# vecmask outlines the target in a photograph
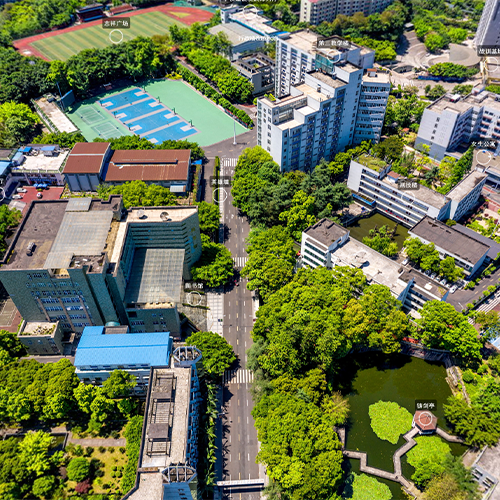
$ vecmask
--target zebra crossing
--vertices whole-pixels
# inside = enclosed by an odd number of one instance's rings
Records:
[[[494,308],[499,302],[500,304],[500,297],[496,295],[494,295],[488,299],[482,304],[478,307],[477,311],[488,312]]]
[[[247,369],[234,369],[232,370],[226,370],[223,376],[223,384],[244,384],[253,382],[254,377],[253,372]]]
[[[239,269],[242,269],[245,265],[248,259],[248,257],[233,257],[234,266]]]
[[[221,166],[224,167],[235,167],[237,163],[238,159],[239,158],[221,158]]]

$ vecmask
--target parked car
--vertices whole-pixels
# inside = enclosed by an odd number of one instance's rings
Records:
[[[22,195],[18,194],[14,195],[13,194],[12,199],[22,199],[23,197]]]
[[[43,197],[43,194],[40,192],[37,193],[37,198],[39,198],[39,199]]]
[[[408,265],[409,261],[409,258],[407,258],[403,260],[402,265],[406,265],[404,266]]]
[[[18,188],[16,189],[17,193],[27,193],[27,189],[22,188]]]
[[[431,274],[431,279],[435,279],[437,275],[437,273],[435,272]]]
[[[444,277],[440,282],[441,285],[446,285],[447,283],[447,281]]]
[[[458,287],[457,285],[453,285],[450,290],[450,294],[451,292],[452,294],[456,292],[455,291],[459,288]]]
[[[425,275],[430,276],[431,272],[430,270],[426,270],[424,273]]]

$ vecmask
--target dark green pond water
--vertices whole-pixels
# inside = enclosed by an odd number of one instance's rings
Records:
[[[401,355],[388,356],[374,351],[350,356],[343,361],[340,367],[337,389],[348,396],[351,410],[347,430],[346,449],[366,452],[368,456],[368,465],[393,472],[392,455],[405,441],[401,436],[397,444],[393,445],[387,441],[379,439],[372,430],[370,425],[369,406],[379,400],[396,402],[413,414],[415,410],[415,400],[420,399],[437,400],[437,409],[434,413],[438,418],[438,425],[448,431],[443,411],[443,405],[452,393],[445,379],[446,371],[443,364],[430,363],[420,359]],[[388,485],[393,493],[393,500],[404,500],[399,484],[377,478],[376,479]],[[406,455],[402,460],[403,475],[410,479],[414,470],[406,461]],[[459,444],[448,443],[454,455],[462,455],[467,448]],[[348,465],[354,472],[359,473],[359,460],[350,460]]]
[[[369,231],[377,226],[379,228],[385,225],[392,229],[396,224],[396,222],[382,214],[378,212],[374,212],[371,216],[360,219],[356,222],[348,227],[350,231],[350,236],[359,241],[362,241],[364,237],[369,236]],[[402,248],[405,240],[408,236],[408,229],[403,226],[404,225],[399,224],[397,230],[395,238],[394,238],[400,250]]]

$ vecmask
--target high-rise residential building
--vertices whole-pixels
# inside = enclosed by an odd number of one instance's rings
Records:
[[[393,0],[301,0],[300,13],[300,21],[309,23],[317,26],[323,22],[331,22],[339,15],[351,16],[358,12],[362,12],[367,16],[378,12],[382,12],[385,8],[391,4]]]
[[[486,0],[483,9],[482,15],[477,29],[475,41],[476,46],[484,45],[485,46],[496,46],[500,45],[500,0]]]
[[[322,158],[329,159],[347,146],[367,140],[379,142],[390,88],[389,76],[370,67],[373,62],[373,52],[335,37],[328,40],[329,44],[339,44],[334,48],[316,48],[317,36],[306,31],[300,31],[292,34],[287,40],[277,40],[277,49],[281,54],[277,65],[276,100],[265,98],[259,99],[257,117],[258,130],[257,143],[271,154],[275,162],[279,164],[282,170],[307,169],[314,168]]]
[[[440,160],[448,153],[454,152],[461,143],[468,143],[475,140],[492,140],[498,143],[500,136],[500,96],[485,91],[463,97],[456,95],[446,95],[430,104],[424,111],[415,144],[417,148],[424,144],[430,146],[429,155]]]
[[[63,332],[81,332],[85,326],[102,326],[111,322],[130,326],[132,333],[168,331],[174,334],[181,332],[177,308],[182,292],[182,279],[190,279],[190,268],[202,254],[197,207],[185,206],[123,209],[121,196],[111,196],[108,201],[85,198],[72,198],[68,200],[34,201],[20,225],[4,258],[0,272],[0,279],[24,319],[29,322],[60,322]]]

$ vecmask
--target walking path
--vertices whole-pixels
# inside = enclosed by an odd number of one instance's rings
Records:
[[[420,498],[421,492],[415,487],[414,483],[406,479],[402,473],[401,457],[417,444],[414,438],[419,432],[418,427],[414,427],[402,436],[407,442],[395,451],[393,457],[394,473],[371,467],[367,465],[367,454],[364,452],[359,452],[347,450],[343,450],[343,454],[348,458],[360,459],[360,471],[369,474],[400,483],[406,491],[416,498]],[[459,437],[451,435],[437,426],[436,432],[440,437],[450,442],[463,443],[463,439]],[[345,443],[345,437],[341,438],[342,442]],[[338,430],[340,434],[341,429]]]
[[[67,441],[68,443],[72,443],[76,445],[97,447],[101,446],[108,447],[126,447],[126,438],[120,438],[116,439],[112,438],[84,438],[80,439],[69,437]]]

